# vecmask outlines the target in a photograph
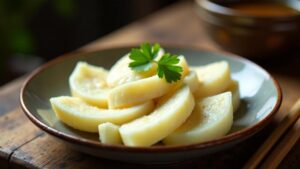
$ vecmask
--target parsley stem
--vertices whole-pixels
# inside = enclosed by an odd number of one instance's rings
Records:
[[[150,61],[153,63],[156,63],[158,65],[159,64],[158,61],[154,60]]]

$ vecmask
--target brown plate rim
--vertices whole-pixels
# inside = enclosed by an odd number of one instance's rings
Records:
[[[240,139],[246,138],[254,134],[259,130],[265,126],[271,119],[278,110],[281,104],[282,100],[282,92],[280,87],[277,81],[263,68],[259,66],[253,62],[239,56],[226,52],[218,52],[198,47],[189,47],[181,45],[175,44],[168,44],[162,43],[160,44],[166,48],[171,48],[189,50],[196,50],[205,52],[209,52],[221,55],[225,57],[233,57],[238,60],[244,63],[253,65],[256,68],[260,70],[264,73],[269,76],[273,83],[276,88],[277,94],[277,98],[276,103],[274,107],[269,113],[266,117],[256,124],[251,127],[234,132],[230,134],[217,139],[200,143],[191,144],[187,145],[165,146],[139,147],[132,147],[121,145],[113,145],[103,144],[99,142],[95,141],[72,136],[63,132],[48,126],[35,117],[27,108],[23,100],[27,86],[32,79],[50,66],[80,54],[91,54],[99,52],[105,50],[112,50],[126,48],[131,48],[139,45],[140,44],[120,45],[116,45],[108,47],[101,47],[94,51],[90,52],[84,52],[78,51],[63,55],[44,64],[32,72],[22,85],[20,95],[20,99],[21,107],[24,112],[29,119],[38,127],[49,134],[74,144],[77,144],[94,148],[99,148],[107,150],[111,150],[115,151],[118,150],[130,152],[141,152],[145,153],[156,152],[170,152],[187,151],[191,151],[197,149],[204,149],[219,145],[236,141]]]

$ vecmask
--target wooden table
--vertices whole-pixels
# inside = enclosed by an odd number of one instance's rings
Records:
[[[99,159],[76,151],[66,146],[39,129],[32,124],[21,111],[18,99],[19,95],[20,87],[25,78],[20,78],[0,88],[0,169],[13,168],[94,168],[131,168],[184,168],[177,165],[161,166],[145,166],[133,164],[127,164],[103,159]],[[172,43],[189,46],[200,47],[213,50],[220,50],[205,35],[196,15],[193,11],[193,4],[189,2],[180,2],[141,20],[127,26],[107,36],[78,49],[84,51],[92,51],[103,47],[148,41],[153,42]],[[230,150],[218,153],[211,156],[199,158],[197,162],[187,162],[185,168],[240,168],[262,142],[268,133],[273,128],[269,127],[258,134],[254,137]],[[283,104],[278,114],[279,116],[287,111],[300,94],[300,72],[297,67],[300,63],[296,54],[295,57],[290,56],[290,59],[272,63],[273,66],[265,66],[279,82],[282,87],[284,96]],[[280,165],[279,168],[300,168],[300,142],[298,142]],[[273,70],[271,67],[277,67]]]

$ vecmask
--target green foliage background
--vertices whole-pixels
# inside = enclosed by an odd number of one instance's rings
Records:
[[[1,80],[6,75],[7,71],[7,63],[10,57],[14,56],[13,55],[21,53],[20,57],[21,56],[27,56],[34,55],[36,50],[36,43],[35,38],[29,27],[29,24],[31,20],[37,13],[44,4],[50,3],[53,9],[56,13],[62,17],[72,17],[74,10],[74,4],[73,0],[0,0],[0,76]]]

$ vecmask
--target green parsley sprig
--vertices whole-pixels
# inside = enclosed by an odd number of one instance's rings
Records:
[[[158,54],[160,49],[161,49],[160,45],[156,43],[152,46],[148,43],[144,43],[140,45],[140,48],[133,48],[130,53],[129,57],[132,61],[133,62],[129,63],[129,67],[133,70],[137,72],[144,72],[149,71],[152,66],[152,62],[158,65],[157,71],[157,75],[161,78],[165,78],[168,83],[176,82],[176,81],[180,80],[181,76],[181,72],[183,71],[182,67],[178,66],[179,61],[178,55],[176,55],[168,53],[163,54],[163,55],[158,61],[154,59],[158,56]]]

